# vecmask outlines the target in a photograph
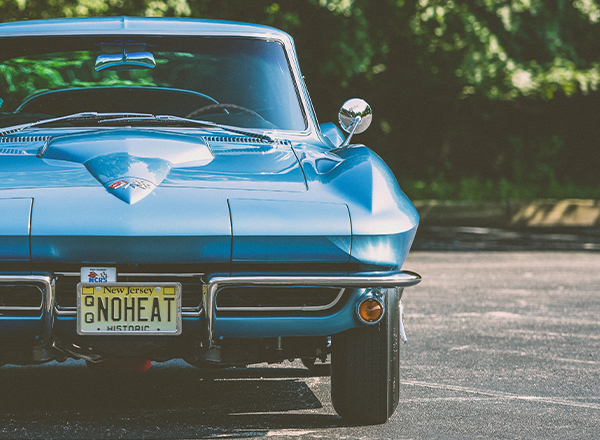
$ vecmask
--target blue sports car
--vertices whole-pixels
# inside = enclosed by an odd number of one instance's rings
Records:
[[[387,166],[372,150],[353,141],[371,123],[371,108],[359,98],[347,101],[338,113],[341,130],[333,123],[318,124],[289,34],[266,26],[206,20],[112,17],[0,23],[0,363],[27,364],[83,358],[92,369],[120,363],[142,369],[150,363],[180,358],[197,367],[236,366],[300,358],[310,368],[330,357],[333,408],[345,419],[366,424],[383,423],[392,415],[399,401],[399,343],[405,340],[401,301],[403,289],[421,281],[418,274],[401,270],[420,218]]]

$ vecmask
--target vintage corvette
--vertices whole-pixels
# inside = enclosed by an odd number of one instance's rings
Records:
[[[405,340],[401,300],[403,289],[421,281],[418,274],[401,270],[417,229],[419,216],[382,160],[366,146],[354,143],[354,136],[369,127],[372,109],[361,99],[351,99],[341,107],[339,121],[347,136],[333,123],[318,124],[296,57],[292,39],[285,33],[266,26],[206,20],[113,17],[0,23],[0,364],[31,364],[76,358],[96,367],[116,359],[159,361],[180,358],[198,367],[235,366],[300,358],[309,366],[331,356],[332,403],[339,415],[356,423],[383,423],[392,415],[399,401],[399,343]]]

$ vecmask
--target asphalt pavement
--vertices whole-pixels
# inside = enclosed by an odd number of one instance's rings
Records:
[[[0,438],[136,438],[159,439],[225,438],[446,439],[597,439],[600,435],[600,254],[593,249],[532,251],[527,249],[490,251],[481,246],[470,250],[413,251],[404,266],[421,274],[424,282],[404,292],[405,324],[409,341],[402,346],[400,407],[387,424],[375,426],[351,426],[340,419],[333,410],[329,396],[328,368],[325,364],[317,375],[309,372],[299,362],[215,371],[201,371],[178,361],[156,364],[146,373],[135,376],[93,374],[81,362],[53,363],[32,367],[0,367]]]

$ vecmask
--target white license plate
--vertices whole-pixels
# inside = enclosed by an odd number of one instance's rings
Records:
[[[107,282],[105,283],[79,283],[77,287],[77,332],[81,335],[110,335],[114,336],[131,335],[180,335],[182,330],[181,307],[181,284],[176,282],[166,283],[127,283]]]
[[[80,274],[80,281],[83,283],[100,283],[115,282],[117,281],[116,268],[114,267],[82,267]]]

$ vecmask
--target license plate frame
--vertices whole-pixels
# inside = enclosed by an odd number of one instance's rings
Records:
[[[127,282],[83,283],[79,282],[77,286],[77,331],[78,335],[127,336],[176,336],[182,333],[182,288],[179,282]],[[127,298],[131,298],[132,321],[127,319],[130,315],[131,307],[125,308],[129,303]],[[163,327],[162,321],[165,311],[168,319]],[[116,315],[117,301],[120,319],[113,319]],[[135,317],[142,318],[142,310],[145,319],[140,320]],[[155,308],[156,302],[155,297],[158,301],[158,309]],[[112,299],[119,297],[119,301]],[[145,297],[149,301],[142,301]],[[158,323],[153,322],[158,318]],[[123,310],[125,316],[123,320]],[[106,318],[102,323],[102,318]]]

